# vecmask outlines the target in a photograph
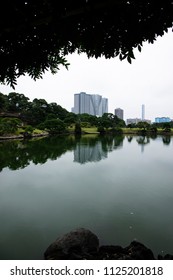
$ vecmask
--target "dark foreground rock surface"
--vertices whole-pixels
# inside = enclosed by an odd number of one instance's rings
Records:
[[[83,259],[92,260],[149,260],[160,259],[173,260],[173,255],[167,254],[164,256],[158,255],[156,258],[151,250],[141,243],[137,241],[132,241],[129,246],[124,248],[120,246],[116,245],[99,246],[99,240],[97,236],[88,229],[81,228],[70,232],[59,238],[54,241],[46,250],[44,254],[44,258],[48,260],[85,260]]]

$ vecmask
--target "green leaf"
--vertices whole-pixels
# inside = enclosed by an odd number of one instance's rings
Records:
[[[132,63],[131,58],[129,55],[127,58],[127,61],[131,64]]]
[[[139,52],[141,52],[141,46],[139,44],[138,47]]]
[[[124,59],[123,58],[121,52],[119,56],[120,60]]]
[[[130,58],[131,58],[135,59],[134,55],[133,50],[130,50],[129,53]]]

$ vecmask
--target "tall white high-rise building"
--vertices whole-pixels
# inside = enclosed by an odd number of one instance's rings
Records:
[[[74,94],[74,106],[71,111],[77,114],[81,114],[86,113],[92,115],[98,116],[102,116],[104,113],[108,113],[108,99],[106,98],[102,98],[102,96],[100,95],[95,95],[87,94],[84,92],[82,92],[78,94]]]

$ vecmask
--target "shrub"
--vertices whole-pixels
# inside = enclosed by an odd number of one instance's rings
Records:
[[[78,135],[82,133],[81,127],[80,123],[75,123],[75,134],[79,134]]]
[[[103,126],[99,126],[97,129],[97,131],[101,134],[105,134],[105,130]]]
[[[26,125],[25,132],[32,133],[34,129],[31,125],[28,125],[27,127]]]

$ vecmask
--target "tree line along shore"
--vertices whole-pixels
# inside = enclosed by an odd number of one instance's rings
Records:
[[[7,95],[0,93],[0,138],[3,139],[26,138],[44,136],[58,134],[67,134],[71,133],[76,134],[82,134],[86,133],[91,134],[131,134],[149,135],[166,134],[173,135],[173,122],[165,123],[154,123],[150,124],[142,121],[136,124],[132,124],[126,125],[124,120],[120,119],[115,115],[111,113],[106,113],[101,117],[85,114],[77,114],[70,112],[63,108],[55,102],[49,103],[45,100],[35,98],[32,102],[23,94],[12,92]]]

